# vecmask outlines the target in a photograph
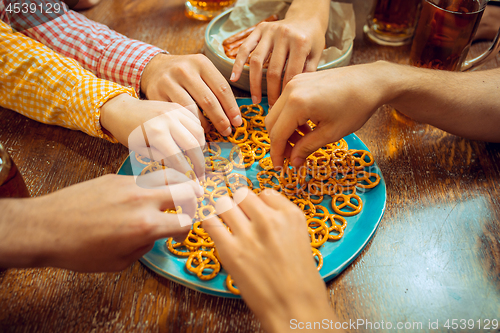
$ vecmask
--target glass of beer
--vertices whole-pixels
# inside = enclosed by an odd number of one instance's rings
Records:
[[[29,192],[22,177],[15,164],[6,151],[0,142],[0,198],[15,197],[30,197]]]
[[[368,17],[364,29],[365,34],[373,41],[381,45],[398,46],[406,44],[410,42],[414,32],[415,27],[418,17],[420,8],[421,0],[376,0],[371,12]]]
[[[410,55],[410,63],[415,66],[442,70],[457,71],[470,69],[483,63],[498,52],[499,42],[498,36],[489,50],[479,57],[469,62],[464,62],[488,0],[424,0],[422,6],[422,11],[415,32]]]
[[[209,21],[216,16],[226,9],[232,6],[237,0],[206,0],[202,1],[194,0],[186,0],[185,5],[186,10],[185,12],[188,17],[204,21]]]

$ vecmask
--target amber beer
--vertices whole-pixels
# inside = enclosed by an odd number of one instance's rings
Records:
[[[30,197],[29,193],[24,181],[14,162],[10,157],[4,147],[0,143],[0,198],[15,197]]]
[[[364,30],[368,37],[379,44],[395,46],[402,45],[410,42],[413,35],[414,29],[417,21],[420,8],[421,0],[376,0],[371,12],[368,17]]]
[[[412,65],[416,66],[443,70],[458,71],[466,57],[473,37],[481,19],[484,9],[485,2],[477,0],[425,0],[423,4],[421,15],[416,30],[411,50],[410,59]]]
[[[210,20],[217,15],[234,4],[237,0],[209,0],[201,1],[193,0],[189,0],[185,2],[186,10],[186,15],[192,18],[205,21]]]

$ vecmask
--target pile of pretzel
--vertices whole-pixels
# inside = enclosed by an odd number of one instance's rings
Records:
[[[360,213],[363,206],[362,198],[355,191],[373,188],[380,182],[380,175],[364,170],[373,164],[374,160],[370,152],[362,150],[349,150],[346,141],[342,139],[335,143],[329,144],[310,155],[302,166],[298,168],[291,167],[286,160],[282,169],[274,168],[270,158],[266,156],[270,148],[270,141],[264,125],[264,109],[259,105],[246,105],[240,107],[244,123],[228,137],[223,137],[213,129],[206,136],[207,146],[204,151],[205,155],[206,179],[203,184],[205,196],[198,198],[198,209],[193,220],[194,224],[186,239],[178,244],[171,237],[167,242],[167,248],[175,255],[187,258],[186,268],[202,280],[210,280],[220,272],[221,265],[214,243],[201,226],[201,221],[214,214],[216,200],[222,196],[229,196],[240,187],[247,187],[259,194],[262,189],[271,188],[280,192],[302,209],[306,218],[311,242],[312,255],[316,258],[319,271],[324,263],[319,248],[329,240],[334,241],[341,239],[348,224],[344,216],[352,216]],[[256,176],[258,187],[246,176],[236,172],[251,168],[256,163],[259,171]],[[151,172],[163,167],[160,163],[152,162],[144,169],[143,173]],[[227,288],[235,294],[239,294],[229,274],[226,280]],[[221,146],[226,141],[234,145],[227,156],[223,156],[224,152]],[[330,204],[333,214],[324,206],[327,198],[331,200]],[[189,177],[195,177],[192,171]]]

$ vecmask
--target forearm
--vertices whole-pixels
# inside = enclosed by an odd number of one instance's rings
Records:
[[[0,96],[1,106],[11,109],[31,118],[44,123],[62,126],[67,128],[80,130],[90,135],[113,140],[102,132],[100,121],[100,109],[103,104],[112,98],[123,93],[135,95],[132,89],[123,87],[115,83],[99,79],[79,66],[77,61],[60,56],[41,44],[19,33],[15,33],[4,23],[0,21],[0,57],[5,60],[0,63]]]
[[[24,268],[41,266],[45,259],[45,255],[40,245],[44,243],[39,240],[47,235],[38,228],[36,217],[32,215],[35,198],[27,199],[0,199],[0,268]]]
[[[376,63],[375,66],[380,66],[380,85],[386,84],[386,103],[415,120],[432,125],[450,133],[467,138],[495,142],[500,142],[500,132],[498,128],[500,121],[500,69],[465,73],[431,70],[386,63]]]
[[[131,39],[110,29],[105,25],[93,21],[78,13],[68,9],[66,5],[59,0],[47,0],[58,5],[64,10],[62,14],[51,17],[37,13],[38,17],[33,21],[31,13],[16,15],[16,19],[24,29],[17,29],[25,35],[36,40],[62,55],[76,60],[85,68],[100,78],[112,81],[125,86],[132,86],[139,95],[141,77],[146,66],[157,53],[167,53],[159,48],[140,41]],[[0,17],[6,17],[5,8],[0,7]]]
[[[308,0],[294,0],[291,4],[286,14],[285,18],[296,17],[306,20],[313,20],[318,23],[325,28],[325,33],[328,24],[329,14],[330,0],[318,0],[314,1]]]
[[[281,304],[269,309],[264,303],[259,311],[254,311],[263,325],[266,332],[292,332],[301,329],[311,328],[316,329],[327,329],[337,331],[343,331],[335,329],[335,324],[339,320],[328,302],[325,294],[311,294],[304,290],[300,297],[294,300],[286,300]]]

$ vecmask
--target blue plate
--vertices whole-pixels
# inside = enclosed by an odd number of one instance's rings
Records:
[[[328,241],[320,249],[323,255],[324,261],[320,274],[325,281],[329,281],[342,272],[360,253],[374,234],[384,213],[386,202],[386,186],[380,170],[375,162],[369,171],[378,173],[381,177],[380,183],[373,189],[358,194],[363,202],[363,210],[356,216],[346,217],[347,225],[342,238],[338,241]],[[160,275],[192,289],[212,295],[231,298],[240,298],[240,296],[232,294],[226,287],[225,280],[228,274],[223,268],[214,279],[207,281],[202,281],[185,269],[186,258],[174,256],[166,247],[166,239],[159,239],[155,244],[152,250],[143,256],[139,261]],[[145,166],[135,159],[134,154],[130,154],[120,168],[118,175],[138,175]],[[350,149],[356,149],[369,150],[366,146],[354,133],[344,138]],[[261,170],[257,163],[244,173],[258,186],[255,174]],[[245,105],[252,104],[251,100],[247,98],[236,99],[239,105]],[[326,199],[321,203],[333,213],[330,206],[331,198]],[[268,104],[265,98],[262,104],[267,113]],[[224,148],[222,154],[228,154],[228,148]]]

